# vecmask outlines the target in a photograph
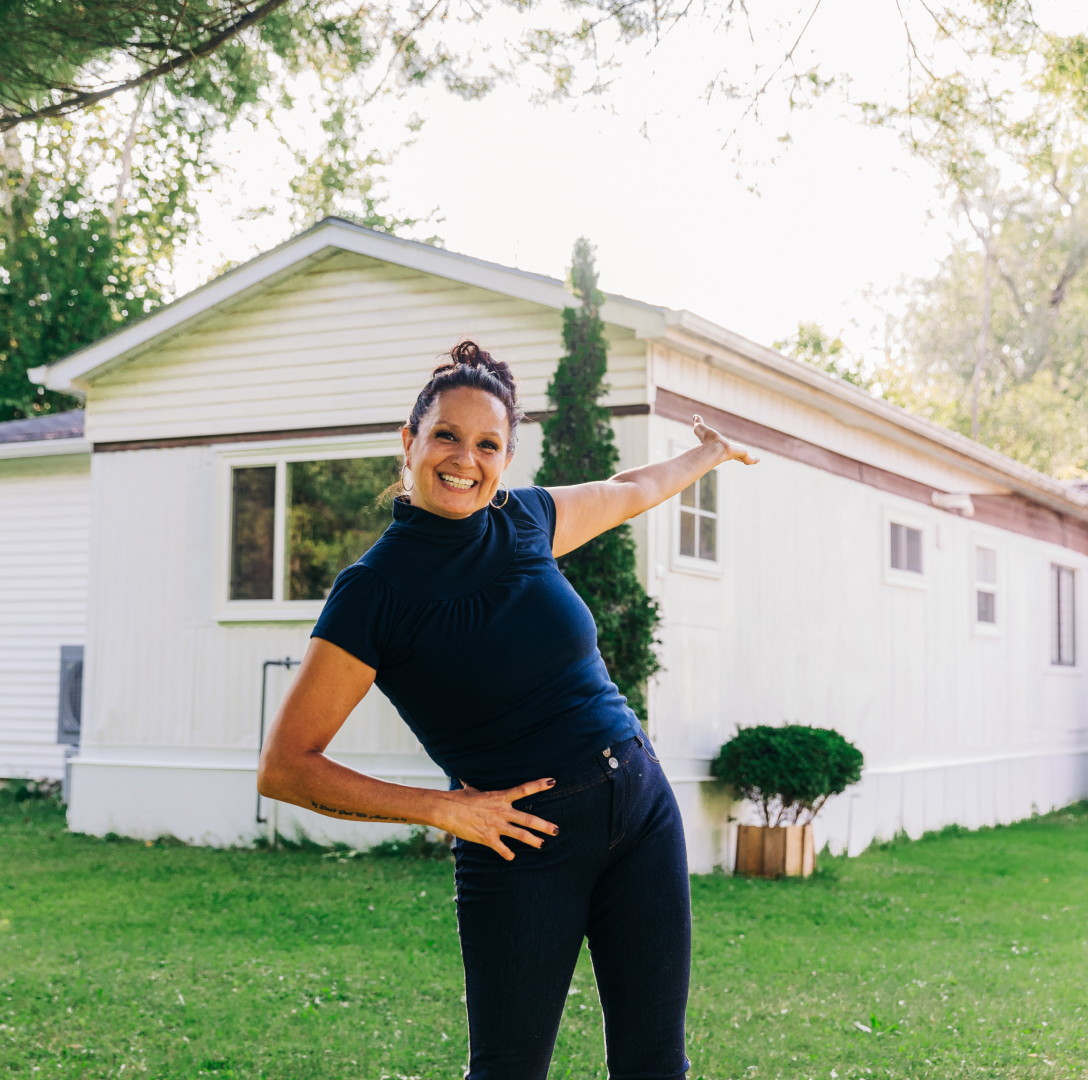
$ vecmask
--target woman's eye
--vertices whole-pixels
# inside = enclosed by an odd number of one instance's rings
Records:
[[[497,450],[498,448],[497,444],[489,440],[485,440],[479,444],[481,448],[492,450]]]
[[[436,433],[436,438],[441,439],[454,440],[455,438],[452,432],[445,431]]]

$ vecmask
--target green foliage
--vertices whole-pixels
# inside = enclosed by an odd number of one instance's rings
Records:
[[[390,522],[389,513],[376,506],[381,493],[399,477],[399,459],[387,457],[291,462],[287,469],[287,550],[288,600],[325,599],[339,571],[356,561],[381,535]]]
[[[599,404],[607,367],[607,346],[599,310],[604,297],[598,290],[593,247],[583,238],[575,243],[571,277],[572,290],[582,301],[581,307],[563,310],[563,336],[567,354],[561,359],[547,393],[555,411],[544,423],[542,463],[534,481],[541,486],[567,486],[605,479],[614,473],[618,458],[608,410]],[[589,608],[597,625],[598,645],[610,675],[640,719],[646,722],[645,682],[660,668],[654,649],[655,633],[660,620],[657,603],[648,596],[637,576],[637,550],[628,525],[623,525],[599,536],[559,559],[559,567]]]
[[[88,206],[79,189],[69,189],[39,208],[39,213],[25,212],[0,251],[0,403],[0,421],[71,409],[77,402],[67,395],[34,387],[26,377],[27,370],[53,361],[113,331],[142,299],[151,301],[155,294],[140,283],[138,270],[121,256],[122,245],[111,236],[111,228],[100,207]]]
[[[216,850],[158,842],[109,843],[67,832],[62,807],[42,799],[17,803],[10,789],[0,791],[0,969],[4,979],[1,1069],[13,1076],[74,1075],[83,1078],[229,1076],[270,1080],[356,1080],[384,1075],[447,1078],[463,1073],[467,1044],[452,862],[418,858],[333,857],[325,850]],[[1088,1063],[1084,1034],[1084,882],[1088,876],[1088,818],[1084,804],[1002,828],[939,836],[848,859],[821,855],[819,872],[806,880],[744,881],[721,874],[692,877],[693,967],[686,1046],[694,1077],[869,1078],[990,1076],[1029,1080],[1082,1075]],[[551,1076],[605,1080],[601,1013],[588,951],[583,948],[563,1012]]]
[[[735,737],[722,746],[711,767],[712,774],[734,790],[737,796],[759,805],[766,826],[798,822],[811,820],[830,796],[844,791],[846,787],[860,780],[864,760],[861,752],[836,731],[799,725],[769,726],[740,727]]]
[[[790,337],[773,343],[774,348],[857,386],[866,387],[866,382],[857,363],[850,356],[841,338],[831,336],[818,323],[801,321],[798,326],[797,332]]]

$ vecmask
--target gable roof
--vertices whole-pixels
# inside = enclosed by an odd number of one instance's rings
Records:
[[[227,272],[173,302],[121,328],[53,364],[29,371],[30,380],[60,391],[82,391],[94,377],[192,328],[212,317],[341,252],[347,251],[560,310],[576,302],[562,281],[459,254],[435,246],[382,233],[339,218],[329,217],[280,245]],[[606,322],[637,331],[651,329],[661,322],[667,310],[609,293],[601,313]]]
[[[98,376],[155,348],[287,279],[345,251],[560,310],[576,302],[562,281],[375,231],[332,216],[265,253],[51,365],[30,370],[30,380],[56,390],[81,393]],[[891,441],[942,457],[991,484],[996,483],[1060,512],[1088,522],[1088,492],[1058,481],[812,366],[758,344],[686,310],[675,310],[608,293],[601,314],[605,322],[634,331],[636,337],[654,342],[821,409],[849,425],[866,428]]]

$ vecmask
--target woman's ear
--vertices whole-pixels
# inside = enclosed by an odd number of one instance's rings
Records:
[[[402,441],[405,465],[410,469],[410,462],[409,457],[411,448],[415,437],[406,423],[401,430]]]

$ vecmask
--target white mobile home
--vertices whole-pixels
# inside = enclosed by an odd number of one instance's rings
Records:
[[[690,445],[692,411],[761,454],[759,467],[721,467],[706,483],[635,521],[644,582],[663,607],[663,673],[650,688],[650,729],[685,812],[693,870],[729,861],[730,806],[707,781],[709,761],[738,724],[796,721],[837,727],[866,753],[865,781],[824,814],[821,840],[856,851],[877,834],[1008,820],[1088,794],[1088,746],[1081,591],[1088,566],[1088,496],[693,315],[610,296],[603,310],[610,346],[608,399],[624,466],[662,458]],[[271,827],[364,842],[387,827],[347,825],[286,806],[257,806],[254,780],[264,677],[270,715],[291,673],[267,662],[301,657],[337,559],[351,559],[380,525],[360,518],[317,536],[343,484],[373,484],[397,462],[400,426],[437,355],[468,334],[515,367],[529,413],[547,410],[546,387],[561,352],[561,309],[572,302],[562,283],[330,220],[37,375],[49,386],[86,393],[86,439],[91,445],[91,574],[81,746],[72,766],[71,827],[223,844],[249,841]],[[333,743],[330,752],[363,771],[417,783],[445,782],[376,689]],[[539,425],[528,424],[509,481],[530,483],[539,458]]]
[[[86,632],[91,489],[89,444],[83,437],[83,413],[79,411],[0,423],[0,777],[62,779],[66,749],[79,743],[82,653]]]

